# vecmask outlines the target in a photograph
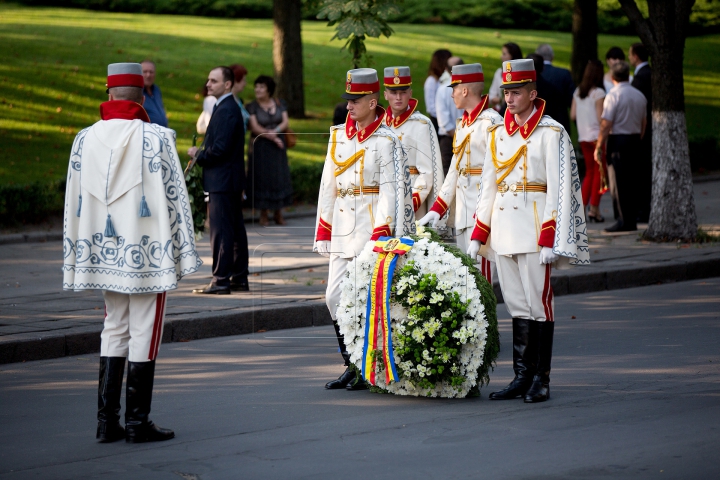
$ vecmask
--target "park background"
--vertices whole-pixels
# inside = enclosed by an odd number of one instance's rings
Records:
[[[241,97],[247,102],[253,100],[252,83],[256,75],[273,73],[273,35],[272,0],[231,0],[208,2],[189,0],[160,0],[152,2],[132,0],[27,0],[23,4],[0,2],[0,225],[33,222],[62,209],[62,197],[71,143],[77,132],[99,120],[99,104],[105,100],[106,64],[117,62],[138,62],[149,57],[157,63],[157,83],[162,90],[170,125],[178,134],[178,147],[184,165],[202,103],[201,90],[209,70],[219,64],[241,63],[249,69],[248,84]],[[367,47],[375,68],[402,64],[411,66],[415,82],[414,95],[425,107],[422,88],[432,51],[445,47],[468,62],[481,62],[488,77],[500,66],[500,46],[508,41],[518,43],[526,56],[541,43],[550,43],[556,52],[555,64],[569,69],[572,44],[571,36],[572,2],[539,0],[476,1],[458,0],[450,5],[424,0],[404,0],[401,14],[390,18],[394,31],[392,37],[368,40]],[[353,64],[341,41],[330,41],[335,31],[324,21],[314,20],[316,3],[306,2],[302,27],[306,119],[291,119],[292,128],[303,135],[289,155],[297,202],[315,202],[334,107],[340,100],[346,72]],[[714,92],[720,80],[720,4],[713,0],[697,1],[691,20],[692,36],[687,39],[684,60],[685,95],[691,162],[695,173],[720,170],[720,144],[716,118],[720,112],[720,99]],[[627,48],[638,40],[616,1],[599,0],[599,28],[598,52],[601,57],[611,45]],[[38,6],[43,3],[88,9]]]

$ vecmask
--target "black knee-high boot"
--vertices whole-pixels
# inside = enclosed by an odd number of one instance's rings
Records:
[[[518,318],[513,318],[513,367],[515,374],[514,379],[503,390],[496,392],[492,392],[488,397],[493,400],[502,400],[519,398],[525,395],[531,385],[534,374],[535,375],[537,363],[537,343],[531,335],[531,324],[539,322]]]
[[[173,430],[157,427],[149,418],[151,407],[155,368],[155,361],[147,362],[128,362],[128,372],[126,394],[126,441],[130,443],[138,443],[168,440],[175,437]]]
[[[101,355],[100,360],[98,398],[98,411],[97,415],[98,423],[96,437],[101,443],[110,443],[121,439],[125,437],[125,429],[119,424],[121,404],[120,404],[126,357],[102,357]]]
[[[356,377],[355,371],[350,366],[350,356],[346,350],[346,348],[343,335],[341,335],[338,323],[334,319],[333,324],[337,337],[341,355],[344,361],[344,365],[347,367],[345,371],[338,379],[328,382],[325,386],[326,389],[339,389],[346,388]]]
[[[533,403],[544,402],[550,398],[550,393],[549,386],[553,343],[554,331],[554,322],[546,321],[544,322],[532,322],[531,333],[536,338],[538,343],[537,366],[537,372],[533,379],[532,385],[525,395],[524,403]]]

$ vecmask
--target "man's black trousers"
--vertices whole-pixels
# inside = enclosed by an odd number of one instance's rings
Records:
[[[240,193],[228,192],[211,192],[209,196],[208,213],[210,225],[210,238],[213,262],[212,270],[213,276],[213,283],[220,286],[229,286],[231,277],[235,281],[243,282],[247,280],[248,272],[248,243],[241,206],[242,202]]]
[[[607,144],[607,162],[613,166],[615,171],[620,211],[624,226],[632,229],[636,226],[636,222],[640,198],[644,190],[643,185],[642,171],[643,161],[640,134],[634,135],[610,135]]]

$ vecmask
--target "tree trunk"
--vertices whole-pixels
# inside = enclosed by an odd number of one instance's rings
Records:
[[[302,4],[301,0],[274,0],[273,12],[274,28],[273,53],[274,73],[277,84],[277,97],[287,101],[288,116],[295,118],[305,118],[303,79],[303,65],[301,31],[301,14]]]
[[[685,113],[683,67],[684,50],[690,13],[695,0],[656,0],[648,3],[649,19],[643,18],[634,0],[620,0],[621,5],[650,54],[653,68],[652,83],[652,151],[653,161],[651,214],[645,237],[652,240],[661,241],[687,240],[694,239],[697,233],[697,220],[694,201]]]
[[[572,32],[573,38],[573,48],[571,58],[571,71],[576,85],[580,84],[586,66],[588,61],[598,59],[598,31],[597,0],[574,0]]]

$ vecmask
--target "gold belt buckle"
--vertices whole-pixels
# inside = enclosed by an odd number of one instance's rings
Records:
[[[499,184],[498,185],[498,192],[502,194],[506,193],[509,189],[508,185],[507,185],[504,181]]]

